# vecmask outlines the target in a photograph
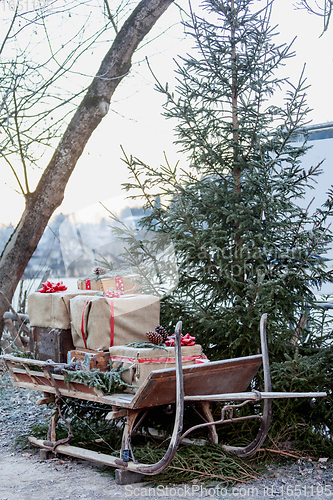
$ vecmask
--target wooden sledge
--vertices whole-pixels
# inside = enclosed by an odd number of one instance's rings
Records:
[[[109,420],[125,417],[125,422],[120,453],[120,457],[100,453],[69,445],[66,440],[56,441],[56,417],[51,418],[47,441],[29,437],[31,443],[43,449],[116,467],[116,479],[119,485],[138,481],[144,475],[153,475],[162,472],[171,462],[181,441],[192,431],[202,427],[207,427],[210,441],[218,444],[216,425],[250,419],[260,419],[260,428],[254,441],[245,447],[238,447],[223,445],[223,449],[242,457],[247,457],[255,453],[266,438],[271,418],[271,403],[273,398],[324,397],[326,393],[315,392],[303,393],[272,392],[266,336],[266,325],[267,315],[263,314],[260,326],[261,348],[262,354],[206,363],[182,366],[180,343],[182,323],[178,322],[175,332],[176,342],[176,367],[151,372],[137,392],[133,394],[122,393],[109,395],[95,388],[77,382],[65,383],[63,375],[52,373],[51,369],[56,364],[6,355],[2,356],[14,379],[15,386],[43,392],[43,398],[36,403],[41,404],[49,402],[53,397],[60,402],[63,396],[108,404],[111,410],[105,419]],[[155,406],[174,404],[176,409],[174,427],[169,446],[163,458],[155,464],[144,464],[136,461],[131,446],[131,437],[149,410]],[[195,426],[182,433],[183,421],[184,403],[197,403],[201,410],[203,423]],[[257,414],[240,417],[233,417],[233,410],[250,402],[264,400],[262,415]],[[245,392],[262,364],[264,375],[264,391]],[[212,401],[227,402],[222,411],[220,420],[214,421],[210,408]]]

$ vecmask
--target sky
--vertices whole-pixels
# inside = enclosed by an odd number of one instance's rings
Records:
[[[91,138],[73,173],[67,186],[64,201],[55,214],[87,212],[87,207],[94,206],[100,202],[121,204],[127,195],[122,189],[122,184],[128,180],[128,175],[120,145],[124,148],[126,154],[135,156],[151,165],[164,163],[164,151],[172,164],[179,160],[184,166],[186,162],[173,143],[173,123],[161,116],[163,96],[154,90],[154,80],[144,60],[147,56],[154,72],[161,82],[174,86],[174,59],[190,50],[190,43],[185,37],[181,26],[174,21],[178,19],[178,9],[172,5],[158,22],[151,34],[155,40],[145,45],[137,52],[131,73],[119,86],[114,95],[109,112]],[[272,23],[278,25],[279,41],[289,43],[296,37],[293,47],[297,55],[286,63],[284,74],[296,83],[305,63],[305,75],[310,86],[307,92],[308,106],[313,109],[309,116],[313,124],[333,122],[333,21],[328,31],[321,37],[323,21],[318,17],[311,15],[304,11],[295,10],[291,0],[275,0],[273,8]],[[23,197],[15,191],[17,187],[15,180],[6,165],[2,164],[0,182],[0,224],[17,224],[24,207]],[[32,185],[37,181],[40,171],[36,169],[30,172]],[[264,0],[257,1],[264,6]]]

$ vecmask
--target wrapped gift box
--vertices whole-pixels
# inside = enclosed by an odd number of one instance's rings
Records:
[[[77,361],[81,361],[84,366],[86,370],[98,369],[100,371],[106,371],[109,369],[110,355],[108,351],[100,351],[85,349],[81,348],[81,349],[72,350],[68,352],[67,361],[69,363]]]
[[[98,296],[92,297],[85,297],[77,296],[70,300],[71,328],[74,346],[77,348],[82,348],[107,350],[111,345],[121,345],[132,342],[143,341],[147,341],[146,332],[153,330],[159,324],[160,314],[160,305],[159,298],[155,296],[139,294],[137,295],[124,295],[119,298],[110,298]]]
[[[175,361],[175,347],[155,348],[136,348],[121,345],[123,346],[113,346],[109,348],[110,354],[110,360],[114,369],[119,363],[123,363],[123,367],[129,369],[122,373],[122,378],[126,383],[140,387],[144,381],[153,370],[172,368],[176,366]],[[193,346],[187,346],[181,347],[182,363],[184,365],[194,364],[201,361],[205,358],[202,354],[202,347],[198,343]],[[136,392],[137,389],[128,389],[132,392]]]
[[[47,328],[70,330],[70,300],[77,295],[81,295],[85,296],[90,295],[95,295],[99,292],[89,291],[77,291],[73,293],[69,292],[41,293],[39,292],[29,294],[28,299],[28,312],[30,324],[32,326]]]
[[[113,278],[85,279],[81,279],[77,281],[78,289],[83,290],[94,290],[105,291],[109,290],[118,291],[122,294],[133,294],[142,293],[142,290],[138,275],[132,275],[134,276],[118,277]]]

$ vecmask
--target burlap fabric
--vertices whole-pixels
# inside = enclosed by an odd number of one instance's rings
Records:
[[[118,287],[115,278],[101,278],[97,280],[95,279],[79,279],[77,283],[78,289],[83,290],[98,290],[103,291],[112,290],[117,291]],[[120,277],[122,282],[124,294],[133,294],[142,293],[142,288],[139,282],[139,276],[135,275],[131,276],[125,277]]]
[[[112,345],[122,345],[126,343],[140,341],[147,341],[146,332],[153,330],[159,324],[160,314],[160,303],[157,296],[137,294],[139,295],[125,295],[119,298],[110,299],[105,297],[91,297],[87,298],[78,296],[70,300],[71,322],[71,328],[74,346],[77,347],[85,347],[89,349],[99,349],[106,350]],[[114,330],[112,339],[112,316]]]
[[[109,348],[110,354],[110,359],[113,368],[122,363],[124,368],[130,368],[122,373],[122,379],[129,384],[140,387],[144,381],[153,370],[157,370],[175,367],[175,347],[157,348],[136,348],[124,346],[114,346]],[[203,361],[202,356],[202,349],[201,345],[197,344],[193,346],[187,346],[181,347],[182,359],[182,365],[194,364],[199,361]],[[138,389],[131,389],[131,392],[136,392]]]
[[[28,313],[31,326],[45,327],[50,328],[65,329],[70,329],[70,299],[78,295],[91,296],[97,294],[97,292],[91,291],[81,291],[79,290],[73,293],[69,292],[43,293],[38,292],[32,293],[28,296]]]

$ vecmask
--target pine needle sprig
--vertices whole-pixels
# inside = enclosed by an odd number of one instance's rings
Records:
[[[126,343],[125,346],[129,347],[140,348],[144,348],[161,349],[167,351],[167,349],[165,345],[163,344],[157,345],[149,342],[145,342],[141,341],[143,342],[138,342]]]
[[[123,392],[128,388],[136,388],[138,387],[124,382],[121,377],[123,372],[128,370],[128,368],[124,368],[122,363],[106,372],[101,372],[96,369],[88,371],[78,370],[74,372],[72,371],[64,370],[65,375],[63,380],[68,384],[75,382],[81,383],[90,387],[94,387],[108,394],[119,392]]]
[[[14,357],[18,357],[26,359],[37,359],[32,355],[34,354],[27,351],[26,351],[24,347],[20,348],[14,345],[11,345],[11,353]],[[33,371],[42,371],[42,368],[38,366],[34,365],[26,365],[28,369],[32,370]]]
[[[199,480],[200,482],[217,481],[226,486],[230,486],[239,483],[246,483],[258,479],[259,470],[254,470],[252,466],[242,459],[227,453],[218,445],[208,445],[204,447],[192,445],[179,448],[179,449],[170,466],[155,478],[158,484],[165,484],[169,483],[178,484],[184,482],[184,474],[186,474],[187,481]],[[148,444],[144,447],[135,447],[134,453],[137,460],[142,460],[153,463],[161,459],[166,449],[162,446],[158,447]]]

